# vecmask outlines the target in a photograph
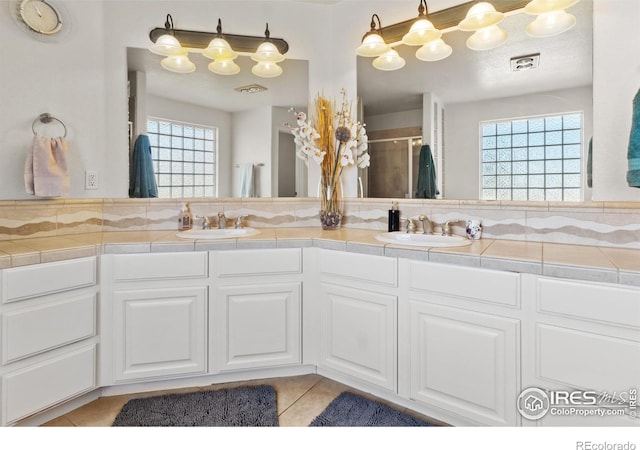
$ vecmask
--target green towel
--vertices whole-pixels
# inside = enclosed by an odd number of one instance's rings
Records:
[[[429,145],[423,145],[420,150],[418,176],[415,198],[435,199],[439,192],[437,188],[436,170],[431,151]]]
[[[129,196],[132,198],[154,198],[158,197],[157,186],[152,162],[150,141],[147,135],[139,135],[135,143],[130,168]]]
[[[630,187],[640,187],[640,89],[633,100],[633,111],[629,145],[628,148],[628,169],[626,178],[627,182]]]

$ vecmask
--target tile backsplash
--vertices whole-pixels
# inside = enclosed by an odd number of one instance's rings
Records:
[[[596,202],[574,203],[544,202],[509,202],[403,199],[398,201],[402,217],[416,220],[420,214],[425,214],[437,227],[448,220],[480,219],[483,225],[483,237],[515,240],[633,248],[640,248],[640,203],[628,202]],[[56,200],[0,201],[0,240],[9,240],[105,231],[172,230],[177,228],[177,219],[183,200],[139,199],[54,199]],[[224,211],[227,217],[233,219],[240,215],[246,216],[245,225],[256,227],[319,227],[318,211],[319,201],[313,198],[268,199],[264,198],[226,198],[222,199],[190,199],[191,210],[195,216],[216,216],[218,211]],[[387,213],[392,199],[345,199],[345,216],[343,224],[344,228],[361,228],[387,231]],[[464,225],[460,222],[452,227],[455,234],[464,234]]]

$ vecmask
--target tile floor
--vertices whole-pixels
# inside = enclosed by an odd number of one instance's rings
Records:
[[[228,388],[246,385],[269,384],[275,388],[277,395],[277,403],[280,427],[306,427],[318,415],[325,409],[332,400],[345,390],[358,393],[364,396],[388,405],[422,419],[434,423],[439,423],[434,420],[393,404],[316,374],[298,376],[264,379],[243,382],[223,383],[207,386],[166,391],[158,391],[103,397],[48,422],[42,425],[53,427],[109,427],[122,407],[129,399],[157,395],[163,393],[188,392],[198,390]]]

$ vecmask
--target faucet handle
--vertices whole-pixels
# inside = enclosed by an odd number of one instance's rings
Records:
[[[201,219],[203,220],[202,225],[202,229],[210,229],[211,227],[211,223],[209,217],[205,215],[203,216],[196,216],[198,215],[194,216],[194,219]]]
[[[241,216],[243,215],[239,216],[238,216],[235,221],[235,228],[237,229],[241,229],[242,227],[242,221],[248,217],[246,216]]]
[[[218,219],[218,229],[225,229],[227,225],[227,219],[224,212],[222,211],[221,211],[217,213]]]

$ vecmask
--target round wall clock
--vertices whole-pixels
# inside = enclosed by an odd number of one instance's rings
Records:
[[[63,25],[60,13],[52,4],[48,3],[44,0],[22,0],[19,9],[19,16],[29,29],[37,33],[45,35],[52,35],[60,31]]]
[[[68,21],[65,17],[64,11],[58,3],[54,4],[46,0],[12,0],[9,4],[14,21],[24,30],[28,32],[37,38],[44,39],[51,39],[52,37],[61,35],[63,30],[68,28]]]

